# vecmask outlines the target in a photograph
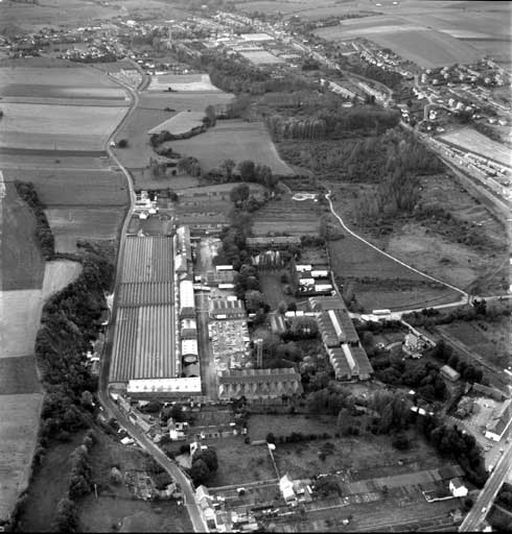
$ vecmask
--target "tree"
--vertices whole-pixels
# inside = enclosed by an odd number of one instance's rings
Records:
[[[210,447],[204,450],[200,450],[194,455],[193,462],[199,461],[200,460],[204,461],[208,468],[211,473],[214,473],[218,468],[218,460],[216,452],[214,448]]]
[[[250,313],[254,313],[259,309],[265,304],[265,300],[263,295],[260,291],[254,290],[248,290],[245,294],[245,299],[247,311]]]
[[[228,158],[223,161],[220,166],[223,171],[225,172],[226,178],[229,182],[232,178],[232,175],[233,171],[236,166],[236,164],[233,160]]]
[[[70,481],[69,492],[70,498],[74,500],[90,493],[91,487],[83,475],[79,474],[73,474]]]
[[[73,533],[78,531],[78,515],[76,506],[73,501],[68,498],[62,498],[57,505],[56,513],[53,526],[55,531],[63,533]]]
[[[253,161],[249,160],[245,160],[240,163],[238,168],[240,173],[241,179],[244,182],[249,182],[254,181],[255,177],[255,165]]]
[[[200,485],[205,484],[208,480],[211,474],[205,461],[200,458],[192,463],[190,471],[190,475],[194,484],[196,487]]]
[[[249,198],[250,190],[249,186],[245,183],[235,186],[230,192],[230,199],[234,204],[238,204],[244,202]]]
[[[205,116],[207,126],[211,127],[215,126],[216,120],[216,112],[214,106],[210,105],[209,105],[205,108],[205,112],[206,118]]]
[[[118,141],[117,146],[119,148],[124,148],[128,147],[128,140],[126,139],[122,139]]]

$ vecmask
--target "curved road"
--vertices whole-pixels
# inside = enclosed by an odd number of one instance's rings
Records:
[[[331,191],[329,190],[325,197],[328,200],[331,212],[336,218],[345,232],[393,261],[405,267],[419,275],[439,284],[441,284],[457,292],[463,296],[456,302],[451,304],[467,303],[470,295],[463,290],[450,284],[425,273],[413,267],[385,252],[380,249],[348,228],[341,217],[335,212],[331,197]]]
[[[117,299],[118,291],[114,291],[114,298],[112,316],[107,333],[107,340],[104,346],[101,362],[98,393],[98,399],[108,415],[116,418],[120,424],[142,448],[154,458],[180,486],[184,497],[184,502],[195,532],[209,532],[195,499],[194,491],[191,482],[176,463],[168,458],[159,447],[155,445],[141,429],[128,418],[127,414],[119,408],[109,395],[108,378],[110,359],[110,354],[113,344],[113,336],[115,321],[117,313]],[[115,288],[120,283],[123,254],[126,240],[126,231],[132,216],[135,199],[135,193],[132,177],[112,149],[111,143],[119,131],[129,118],[139,103],[138,91],[117,79],[110,77],[113,81],[122,86],[130,96],[130,106],[127,113],[109,137],[106,143],[106,151],[110,157],[122,171],[128,184],[130,203],[121,230],[116,265]],[[139,88],[147,85],[147,80],[143,77]]]

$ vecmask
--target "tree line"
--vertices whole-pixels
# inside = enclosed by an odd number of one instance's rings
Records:
[[[38,245],[43,257],[47,261],[53,259],[55,252],[54,238],[52,233],[45,213],[46,205],[40,201],[33,183],[29,182],[24,182],[16,180],[14,184],[19,197],[28,205],[35,217],[36,221],[35,235]]]

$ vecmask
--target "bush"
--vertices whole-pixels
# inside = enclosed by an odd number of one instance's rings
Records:
[[[119,148],[124,148],[128,147],[128,140],[126,139],[122,139],[118,141],[117,146]]]

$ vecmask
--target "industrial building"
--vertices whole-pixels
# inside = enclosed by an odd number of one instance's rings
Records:
[[[361,346],[359,338],[346,307],[341,297],[310,297],[309,302],[311,309],[315,312],[324,347],[327,352],[337,380],[369,380],[373,373],[373,369],[365,351]]]
[[[279,369],[257,369],[231,370],[222,372],[219,377],[219,399],[224,400],[229,400],[232,398],[240,398],[243,396],[249,401],[279,398],[284,394],[289,396],[296,395],[300,395],[303,391],[301,381],[301,375],[294,368],[281,368]]]
[[[123,252],[121,278],[118,289],[114,327],[114,336],[109,381],[114,388],[134,396],[201,394],[195,305],[193,283],[191,279],[192,259],[189,230],[185,227],[179,227],[174,236],[127,236]]]

